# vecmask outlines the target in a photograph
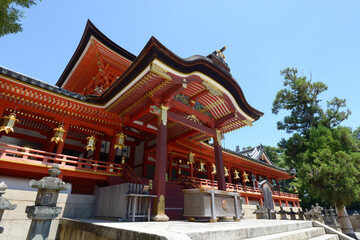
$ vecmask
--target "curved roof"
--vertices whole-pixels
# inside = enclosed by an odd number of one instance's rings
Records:
[[[178,72],[186,74],[190,74],[195,72],[199,72],[213,79],[227,90],[235,99],[237,103],[244,112],[251,117],[256,120],[264,114],[251,106],[250,106],[246,100],[242,90],[236,81],[229,72],[219,66],[214,64],[212,60],[206,57],[196,55],[189,58],[181,58],[169,50],[154,37],[151,37],[147,44],[139,55],[124,73],[100,96],[88,96],[93,101],[101,103],[110,101],[118,92],[126,86],[142,72],[153,60],[157,59]]]

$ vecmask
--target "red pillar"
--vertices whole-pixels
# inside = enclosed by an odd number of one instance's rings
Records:
[[[114,148],[114,147],[116,143],[116,138],[117,138],[116,134],[118,134],[118,131],[116,130],[114,130],[111,143],[110,145],[108,157],[108,162],[114,163],[116,154],[116,150],[118,150]]]
[[[169,155],[169,160],[168,167],[169,165],[168,170],[168,179],[171,180],[172,178],[172,169],[173,165],[172,167],[173,161],[173,155],[171,152]]]
[[[101,137],[98,136],[97,141],[95,146],[95,150],[93,159],[95,160],[99,160],[101,147],[102,141]]]
[[[154,179],[154,192],[157,196],[154,205],[154,216],[153,220],[158,221],[168,221],[169,217],[165,213],[165,180],[167,160],[167,109],[169,108],[162,105],[161,108],[161,113],[159,116],[157,131],[156,159]]]
[[[245,196],[245,199],[246,205],[249,205],[249,200],[248,196]]]
[[[136,144],[134,144],[130,146],[129,161],[128,163],[132,169],[133,167],[134,169],[135,152],[135,150]]]
[[[218,185],[218,190],[221,190],[226,191],[226,185],[224,173],[224,168],[222,156],[221,139],[221,135],[220,130],[216,130],[216,135],[217,135],[214,139],[214,146],[215,158],[216,170],[216,174]]]

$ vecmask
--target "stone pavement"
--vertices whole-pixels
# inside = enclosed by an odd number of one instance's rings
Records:
[[[216,223],[204,222],[173,221],[165,222],[113,222],[95,219],[68,219],[64,218],[60,220],[61,229],[58,235],[60,240],[82,235],[82,240],[87,235],[86,239],[96,239],[95,236],[102,236],[102,239],[132,239],[153,240],[151,239],[188,240],[192,239],[199,240],[222,240],[235,239],[260,238],[265,235],[273,234],[275,238],[268,239],[280,239],[275,237],[276,234],[282,234],[281,239],[310,239],[326,234],[323,228],[313,227],[313,223],[310,221],[271,220],[247,219],[240,222],[220,222]],[[332,238],[320,238],[323,239],[338,239],[333,233]],[[299,233],[303,235],[301,238],[298,237]],[[294,238],[294,233],[298,234]],[[287,233],[293,233],[293,235]]]

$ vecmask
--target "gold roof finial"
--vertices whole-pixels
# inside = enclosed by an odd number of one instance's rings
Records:
[[[226,44],[224,47],[219,50],[216,50],[215,52],[217,57],[224,61],[225,63],[226,58],[223,52],[227,49],[227,48]]]

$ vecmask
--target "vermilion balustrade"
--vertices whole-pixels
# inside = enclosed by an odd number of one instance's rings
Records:
[[[123,176],[129,180],[130,182],[141,183],[141,181],[127,164],[121,164],[111,163],[88,159],[75,157],[73,156],[52,153],[39,150],[21,147],[14,145],[0,143],[0,159],[5,160],[12,160],[18,162],[46,165],[60,164],[62,169],[71,169],[80,170],[105,174],[112,175],[116,175]]]

